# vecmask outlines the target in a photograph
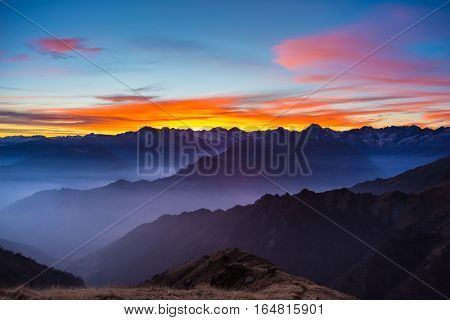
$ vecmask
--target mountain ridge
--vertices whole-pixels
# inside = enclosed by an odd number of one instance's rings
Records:
[[[380,196],[368,194],[356,194],[346,189],[317,193],[305,190],[295,195],[266,195],[251,205],[237,206],[227,210],[212,211],[204,209],[178,215],[165,215],[150,223],[140,226],[102,250],[81,260],[72,266],[75,273],[80,272],[88,283],[96,285],[119,283],[138,282],[163,271],[168,267],[207,253],[227,247],[238,247],[270,260],[286,271],[329,286],[334,284],[335,289],[366,298],[381,297],[374,291],[361,292],[355,289],[345,275],[351,267],[362,262],[372,251],[310,209],[304,206],[295,196],[312,206],[366,242],[381,250],[390,241],[401,235],[405,236],[419,234],[423,223],[428,223],[427,232],[440,235],[440,245],[448,246],[448,224],[441,224],[442,219],[449,219],[447,208],[450,186],[411,195],[399,192],[388,193]],[[399,299],[403,296],[388,289],[390,285],[378,280],[386,289],[381,298],[391,295]],[[424,274],[425,281],[429,280],[438,287],[442,287],[435,275]],[[124,274],[119,271],[134,269],[133,275]],[[335,282],[339,276],[345,277],[346,281]],[[424,252],[433,251],[433,247],[426,247]],[[395,252],[400,258],[401,250],[395,248]],[[427,292],[428,296],[437,297],[433,292]],[[374,277],[378,277],[378,273],[370,273]],[[319,235],[327,234],[326,240]],[[114,261],[117,256],[121,257],[120,261]],[[147,246],[136,246],[144,242]],[[422,274],[426,269],[419,267]]]
[[[448,130],[450,127],[443,126],[436,128],[424,127],[420,127],[416,125],[394,125],[382,127],[364,126],[357,128],[353,128],[345,130],[338,130],[327,127],[322,127],[320,124],[312,123],[308,126],[306,126],[302,129],[294,130],[289,130],[282,127],[273,129],[259,130],[245,130],[235,127],[229,128],[219,127],[215,127],[208,129],[197,130],[188,128],[188,129],[165,127],[158,128],[150,126],[145,126],[135,131],[127,131],[114,134],[109,134],[95,133],[93,132],[82,135],[76,135],[54,136],[49,137],[42,135],[16,135],[0,137],[0,143],[3,139],[6,140],[11,139],[24,140],[32,138],[35,139],[60,139],[69,138],[100,137],[110,137],[131,135],[140,131],[159,131],[168,130],[184,132],[196,132],[219,131],[231,132],[239,131],[249,133],[275,131],[281,129],[296,132],[306,131],[312,127],[315,128],[339,133],[346,132],[352,132],[362,130],[373,130],[377,131],[385,129],[400,129],[405,128],[413,130],[432,131],[439,131]]]

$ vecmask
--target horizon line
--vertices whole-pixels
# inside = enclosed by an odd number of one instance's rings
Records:
[[[354,130],[360,130],[364,128],[379,130],[390,128],[400,128],[415,127],[424,130],[429,130],[436,131],[444,128],[450,128],[447,126],[442,126],[434,128],[426,126],[421,126],[416,124],[402,125],[393,125],[381,127],[371,126],[365,125],[360,127],[356,127],[344,130],[338,130],[328,127],[324,127],[316,123],[312,123],[307,126],[305,126],[301,129],[291,129],[280,126],[276,128],[263,130],[259,129],[253,130],[245,130],[236,126],[232,127],[220,127],[222,126],[201,129],[197,128],[194,129],[190,128],[184,128],[168,127],[164,126],[160,127],[145,126],[141,127],[134,131],[125,131],[117,133],[100,133],[92,132],[84,134],[51,135],[39,134],[30,134],[6,135],[4,136],[0,134],[0,139],[20,137],[27,138],[38,137],[49,138],[54,138],[85,137],[93,135],[102,136],[109,136],[111,137],[123,135],[129,133],[136,133],[144,129],[165,130],[190,131],[197,132],[211,131],[221,129],[225,131],[234,131],[238,130],[246,133],[275,131],[281,129],[292,132],[303,132],[313,126],[318,127],[324,130],[329,130],[335,132],[346,132]]]

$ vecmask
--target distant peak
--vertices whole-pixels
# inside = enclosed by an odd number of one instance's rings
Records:
[[[158,129],[148,126],[144,126],[146,127],[141,127],[143,128],[139,129],[139,132],[144,132],[153,131],[157,131]]]
[[[223,131],[227,131],[227,129],[220,127],[213,127],[215,128],[211,129],[211,131],[220,131],[218,132]]]
[[[323,130],[323,127],[318,124],[314,124],[314,123],[307,127],[307,130],[311,130],[315,129],[319,130]]]

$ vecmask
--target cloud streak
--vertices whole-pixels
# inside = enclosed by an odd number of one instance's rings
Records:
[[[127,95],[112,95],[110,96],[97,96],[94,98],[101,100],[109,102],[119,102],[117,103],[124,102],[149,102],[149,100],[156,98],[155,96]]]

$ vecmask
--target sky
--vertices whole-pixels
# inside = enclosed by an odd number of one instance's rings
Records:
[[[97,133],[112,134],[136,130],[144,126],[201,129],[217,127],[238,127],[245,130],[263,130],[280,127],[299,130],[313,123],[339,130],[369,126],[413,125],[435,128],[450,125],[450,3],[419,23],[419,21],[445,1],[278,1],[212,1],[202,0],[168,1],[0,0],[0,136],[41,134],[49,136]]]

